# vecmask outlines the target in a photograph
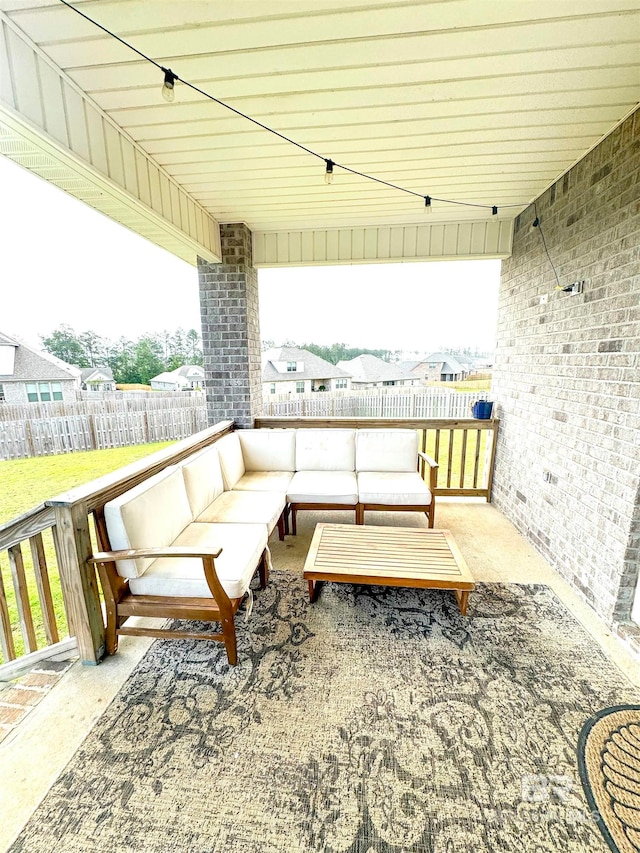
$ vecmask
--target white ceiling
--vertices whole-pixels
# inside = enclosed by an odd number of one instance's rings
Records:
[[[606,134],[633,108],[640,98],[640,0],[395,0],[214,0],[76,0],[77,7],[185,79],[324,156],[425,195],[499,206],[530,202]],[[161,99],[162,73],[56,0],[0,0],[0,9],[219,222],[245,221],[253,231],[424,223],[424,201],[337,170],[333,186],[325,186],[323,163],[177,83],[173,105]],[[434,202],[433,221],[457,221],[492,216],[489,212]],[[514,217],[521,208],[502,208],[500,217]]]

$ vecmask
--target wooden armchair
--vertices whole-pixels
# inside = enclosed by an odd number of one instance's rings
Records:
[[[119,635],[147,636],[159,638],[183,638],[212,640],[224,642],[229,663],[233,667],[237,662],[237,653],[234,617],[244,597],[230,598],[222,587],[215,568],[215,560],[222,553],[222,549],[194,549],[175,547],[148,549],[133,549],[95,553],[88,562],[97,566],[104,594],[107,621],[106,632],[107,654],[116,654]],[[115,567],[116,561],[129,560],[140,558],[201,558],[205,580],[213,598],[152,595],[133,595],[129,589],[129,581],[118,574]],[[170,618],[185,620],[201,620],[221,623],[221,633],[200,633],[162,628],[150,628],[124,625],[130,616]],[[258,566],[261,588],[265,588],[268,581],[268,566],[265,550]]]

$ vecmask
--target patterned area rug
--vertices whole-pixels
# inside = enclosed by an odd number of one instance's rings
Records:
[[[640,849],[640,706],[628,705],[604,709],[586,722],[579,737],[579,761],[580,773],[586,797],[592,812],[597,819],[604,837],[614,853],[637,853]]]
[[[199,641],[156,641],[63,772],[13,846],[12,851],[190,853],[474,853],[501,851],[607,853],[607,847],[581,790],[575,749],[583,723],[602,706],[639,701],[638,693],[612,665],[546,586],[480,584],[470,600],[469,618],[460,617],[454,596],[448,592],[325,584],[315,605],[308,604],[306,583],[294,575],[274,571],[268,590],[259,591],[250,623],[239,620],[239,666],[230,670],[221,646]]]

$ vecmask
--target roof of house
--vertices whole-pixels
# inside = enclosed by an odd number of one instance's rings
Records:
[[[464,364],[455,356],[447,353],[437,352],[433,352],[424,360],[430,363],[442,364],[441,372],[453,373],[456,374],[465,372],[469,368]]]
[[[171,371],[164,372],[152,378],[150,382],[186,384],[192,379],[197,378],[199,379],[204,377],[204,368],[198,365],[184,365]]]
[[[0,342],[4,345],[12,345],[16,347],[13,373],[0,375],[0,380],[4,382],[17,381],[74,381],[82,375],[80,369],[61,360],[47,352],[37,351],[20,341],[0,333]]]
[[[338,366],[352,376],[352,383],[365,382],[415,380],[414,376],[408,371],[396,364],[392,364],[370,354],[363,354],[351,360],[338,362]]]
[[[424,362],[420,361],[399,361],[401,362],[396,362],[397,366],[401,369],[407,371],[411,371]]]
[[[83,383],[90,381],[100,381],[105,379],[113,381],[114,379],[112,369],[106,366],[97,367],[81,368],[81,378]]]
[[[290,381],[294,380],[339,378],[350,376],[345,371],[309,351],[296,347],[283,347],[264,351],[263,356],[263,365],[262,382]],[[289,373],[279,372],[274,366],[274,362],[294,362],[303,362],[303,370]]]

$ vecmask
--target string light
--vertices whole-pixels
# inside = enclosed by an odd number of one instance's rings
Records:
[[[326,184],[333,184],[334,168],[334,162],[330,159],[325,159],[326,167],[325,175],[324,179]]]
[[[165,101],[169,103],[173,103],[175,99],[175,81],[179,79],[170,69],[161,68],[164,72],[164,81],[162,89],[162,95]]]
[[[432,203],[431,197],[427,195],[426,197],[425,195],[425,209],[427,213],[431,213],[432,211]]]
[[[163,72],[164,78],[162,93],[165,100],[171,103],[175,100],[175,82],[179,81],[184,85],[213,102],[312,156],[324,161],[326,165],[325,176],[325,183],[332,182],[335,167],[354,175],[414,196],[424,199],[427,212],[431,211],[431,202],[436,201],[443,204],[450,204],[487,210],[491,210],[492,215],[498,215],[498,206],[484,203],[476,203],[430,196],[384,180],[333,161],[228,104],[179,76],[153,59],[70,3],[66,0],[58,0],[65,6]],[[519,208],[528,206],[529,202],[501,204],[500,208]]]

